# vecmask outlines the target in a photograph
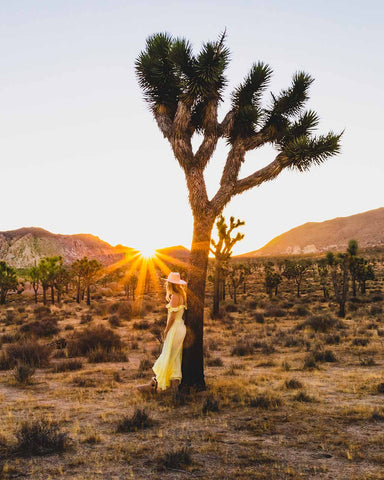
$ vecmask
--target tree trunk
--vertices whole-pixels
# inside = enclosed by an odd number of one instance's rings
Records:
[[[203,214],[194,217],[194,226],[193,237],[190,256],[188,282],[188,308],[185,314],[185,321],[187,330],[183,345],[182,360],[182,380],[180,385],[180,389],[189,392],[191,386],[198,391],[206,390],[204,375],[203,342],[203,330],[204,308],[206,277],[207,272],[211,233],[215,219]]]
[[[77,287],[77,293],[76,302],[79,303],[80,303],[80,280],[78,280]]]
[[[217,318],[219,314],[220,294],[220,261],[217,259],[215,259],[215,264],[214,281],[214,285],[213,306],[213,318]]]
[[[5,304],[6,302],[6,293],[3,291],[1,291],[0,294],[0,304]]]
[[[300,297],[300,283],[297,283],[297,297]]]
[[[345,302],[343,301],[341,301],[339,305],[340,309],[339,307],[339,317],[340,317],[344,318],[346,314],[345,309]]]
[[[87,302],[86,302],[89,307],[91,299],[90,291],[90,287],[88,284],[87,289]]]
[[[46,295],[47,288],[45,287],[43,287],[43,304],[45,305],[47,304]]]
[[[34,289],[34,300],[37,305],[38,300],[37,293],[38,292],[37,289]]]
[[[49,287],[51,288],[51,300],[52,304],[55,304],[54,288],[53,286]]]

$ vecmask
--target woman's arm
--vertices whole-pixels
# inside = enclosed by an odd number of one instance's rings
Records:
[[[172,326],[175,320],[176,316],[176,312],[171,312],[170,316],[169,317],[167,325],[164,331],[164,339]],[[170,303],[170,306],[174,308],[179,306],[179,300],[178,295],[174,295],[176,294],[172,295]]]

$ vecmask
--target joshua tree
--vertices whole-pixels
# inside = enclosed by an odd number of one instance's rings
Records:
[[[375,274],[373,269],[373,265],[366,260],[362,258],[359,258],[359,259],[356,271],[356,278],[359,283],[361,295],[366,293],[366,282],[369,280],[375,280]]]
[[[86,303],[90,305],[91,296],[90,295],[90,286],[96,281],[97,275],[102,268],[102,264],[96,260],[89,260],[85,255],[83,258],[75,261],[72,265],[72,269],[73,275],[76,281],[77,291],[76,301],[80,304],[80,298],[83,298],[85,290],[87,292]]]
[[[274,263],[270,261],[269,261],[264,265],[265,281],[265,285],[267,294],[271,297],[273,296],[273,292],[274,292],[276,296],[278,292],[278,287],[282,281],[282,277],[279,273],[275,271],[274,267]]]
[[[327,259],[325,258],[321,258],[316,262],[320,283],[320,284],[323,290],[323,294],[325,299],[329,298],[328,285],[328,270]]]
[[[125,294],[128,300],[131,293],[133,300],[135,300],[135,290],[137,286],[138,282],[138,278],[136,274],[132,273],[125,279],[124,284]]]
[[[183,345],[182,380],[181,388],[193,386],[200,390],[206,389],[203,366],[203,322],[206,276],[211,234],[214,223],[232,197],[275,178],[285,169],[293,169],[301,172],[321,163],[339,152],[341,134],[330,133],[316,137],[312,133],[320,120],[313,110],[303,111],[313,77],[304,72],[298,72],[294,74],[291,86],[277,94],[272,94],[267,106],[262,106],[262,95],[269,83],[272,73],[271,68],[263,62],[254,63],[245,79],[232,93],[230,109],[221,122],[218,119],[218,108],[223,98],[224,87],[227,83],[225,71],[229,61],[229,50],[225,46],[225,31],[216,42],[206,42],[199,53],[195,55],[189,41],[163,33],[154,34],[147,39],[145,50],[141,52],[136,61],[136,71],[141,88],[162,134],[169,142],[175,157],[185,174],[194,223],[188,280],[189,292],[189,305],[186,318],[187,332]],[[212,198],[208,198],[204,177],[204,171],[214,152],[219,139],[225,139],[229,148],[218,191]],[[276,156],[270,163],[240,180],[238,174],[248,152],[269,144],[276,148]],[[202,140],[197,149],[192,147],[192,137],[198,133]]]
[[[297,288],[297,296],[300,297],[301,291],[301,284],[303,279],[305,275],[309,270],[312,264],[312,262],[308,259],[302,259],[298,261],[289,260],[285,260],[285,264],[283,274],[286,278],[294,280],[296,284]]]
[[[352,288],[352,294],[355,298],[356,294],[356,289],[357,273],[358,267],[360,260],[358,256],[357,258],[358,248],[358,244],[357,240],[351,239],[348,244],[347,251],[348,256],[349,254],[349,267],[351,276]]]
[[[40,282],[43,290],[43,303],[45,306],[47,302],[46,293],[48,289],[50,284],[49,267],[47,260],[47,258],[41,258],[38,265],[39,275]]]
[[[37,296],[39,288],[40,280],[40,273],[39,268],[35,265],[29,269],[27,273],[30,283],[34,291],[34,298],[36,304],[38,300]]]
[[[63,267],[63,258],[60,256],[54,256],[52,257],[48,257],[45,259],[46,265],[48,272],[48,282],[51,292],[51,301],[53,305],[55,302],[54,290],[58,282],[61,271]]]
[[[338,315],[341,317],[345,317],[345,305],[346,303],[349,285],[349,259],[350,257],[348,253],[339,253],[335,256],[332,252],[328,252],[326,258],[327,262],[331,269],[331,278],[335,296],[336,301],[339,305],[339,311]]]
[[[18,284],[17,274],[15,269],[7,264],[5,261],[0,261],[0,304],[6,304],[6,297],[9,291],[13,291],[17,290]]]
[[[230,217],[230,223],[229,228],[222,214],[220,216],[216,223],[219,238],[217,242],[211,238],[211,244],[213,248],[210,248],[211,253],[215,256],[214,279],[213,311],[212,313],[213,317],[217,317],[219,313],[220,295],[221,270],[222,268],[223,262],[227,261],[231,256],[233,247],[236,243],[244,238],[244,234],[238,232],[236,236],[231,237],[233,230],[246,223],[237,219],[236,223],[233,216]]]
[[[244,279],[244,264],[240,264],[236,264],[230,265],[228,269],[228,275],[230,284],[232,288],[231,288],[233,296],[234,303],[237,304],[237,290],[239,286],[243,283]]]

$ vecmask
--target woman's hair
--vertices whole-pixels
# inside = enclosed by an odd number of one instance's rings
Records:
[[[187,296],[185,288],[181,285],[179,284],[175,284],[170,282],[166,282],[166,300],[169,302],[171,300],[171,296],[174,292],[175,293],[179,294],[183,299],[183,303],[186,307],[187,305]]]

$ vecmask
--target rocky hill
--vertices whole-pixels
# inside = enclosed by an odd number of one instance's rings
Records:
[[[294,228],[278,236],[259,249],[240,256],[264,256],[313,253],[319,253],[331,250],[339,251],[345,249],[350,239],[355,239],[358,241],[360,248],[380,247],[384,247],[384,207],[345,217],[339,217],[329,220],[321,222],[309,222]]]
[[[90,259],[96,259],[105,265],[112,264],[125,256],[118,248],[114,247],[95,236],[88,234],[81,234],[69,235],[55,234],[41,228],[33,227],[23,228],[15,230],[0,232],[0,259],[17,268],[23,268],[32,266],[45,256],[62,255],[65,264],[69,264],[79,258],[86,256]]]

